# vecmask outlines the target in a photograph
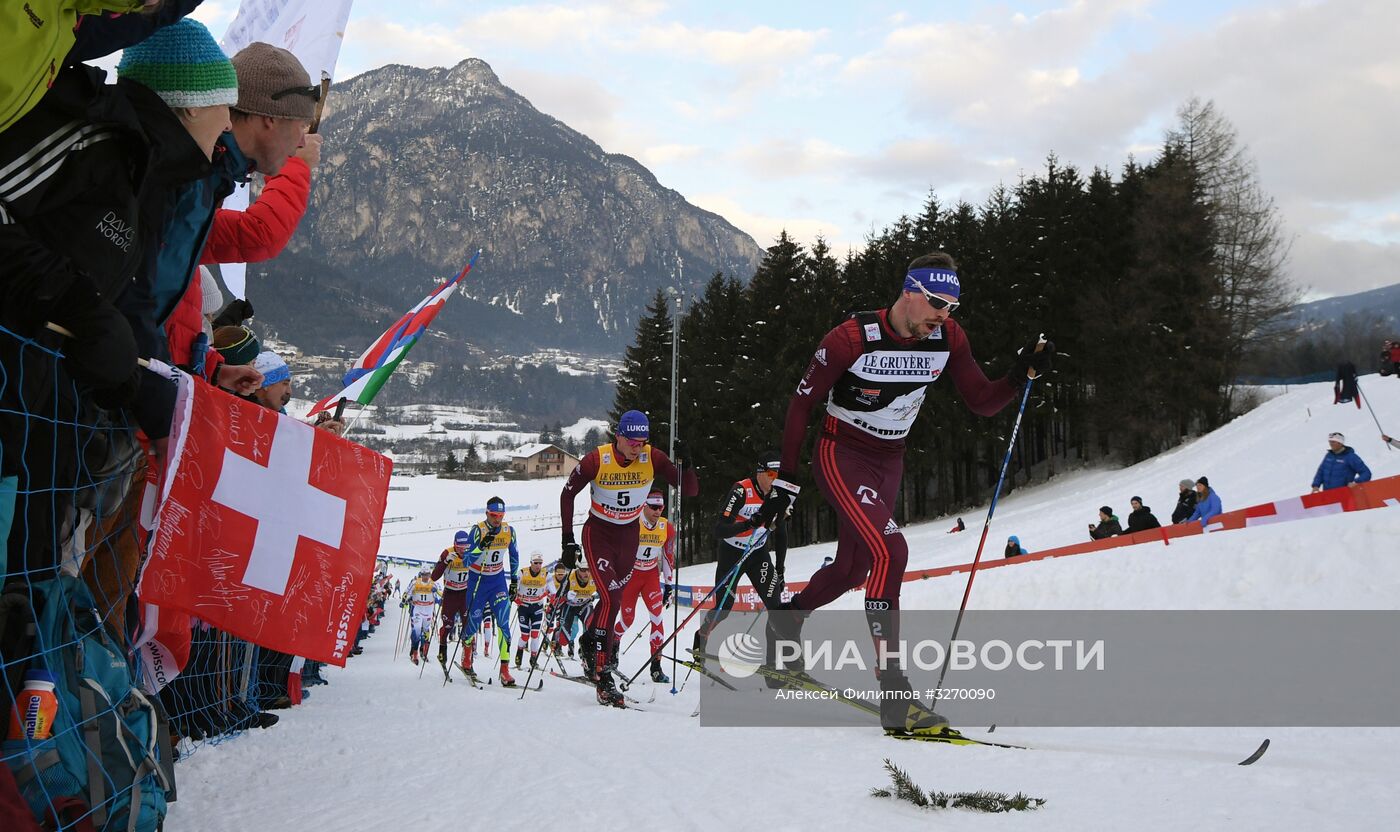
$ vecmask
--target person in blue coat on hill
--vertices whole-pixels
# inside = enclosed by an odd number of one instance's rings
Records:
[[[1353,449],[1345,445],[1345,438],[1343,434],[1334,432],[1328,435],[1329,448],[1318,468],[1312,483],[1312,492],[1341,487],[1345,485],[1354,485],[1370,481],[1372,475],[1370,470]]]
[[[1186,522],[1199,521],[1204,530],[1212,519],[1223,512],[1222,503],[1220,498],[1215,490],[1211,488],[1207,477],[1201,476],[1196,482],[1197,503],[1193,512]]]

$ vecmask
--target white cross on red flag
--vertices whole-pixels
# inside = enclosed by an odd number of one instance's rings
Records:
[[[142,599],[163,609],[184,611],[238,637],[280,651],[343,666],[365,612],[387,498],[391,464],[387,458],[340,437],[182,376],[155,536],[139,585]]]

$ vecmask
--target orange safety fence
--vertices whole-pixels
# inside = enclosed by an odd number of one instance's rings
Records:
[[[1243,508],[1217,515],[1204,530],[1199,522],[1182,523],[1140,532],[1037,551],[1010,559],[984,560],[978,566],[979,570],[998,568],[1045,559],[1154,543],[1169,545],[1173,539],[1221,531],[1226,531],[1400,505],[1400,476],[1392,476],[1362,484],[1337,488]],[[971,562],[906,572],[904,582],[968,572],[972,566]],[[735,586],[735,611],[756,611],[762,608],[758,594],[752,588]],[[683,606],[692,606],[710,592],[712,586],[677,586],[677,600]],[[806,581],[787,584],[784,600],[806,587]],[[711,598],[702,605],[707,608],[715,605]]]

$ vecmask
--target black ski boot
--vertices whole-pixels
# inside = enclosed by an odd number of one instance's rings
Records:
[[[910,684],[904,674],[896,671],[886,671],[880,680],[882,695],[880,705],[882,726],[887,734],[894,736],[932,736],[936,737],[959,736],[958,732],[950,728],[946,718],[924,706],[913,692]]]
[[[445,669],[448,661],[446,642],[440,642],[437,656],[439,662]]]
[[[660,684],[665,684],[670,682],[670,678],[662,671],[660,656],[654,656],[651,661],[650,670],[650,675],[653,682]]]
[[[514,665],[516,669],[521,669],[525,647],[523,646],[518,647],[515,656]]]
[[[583,675],[590,682],[598,682],[599,678],[596,665],[597,647],[593,634],[585,631],[579,638],[579,654],[583,669]],[[570,656],[573,659],[573,650],[571,645]]]
[[[612,674],[602,667],[595,669],[595,681],[597,700],[600,705],[622,708],[626,707],[624,696],[616,688]]]
[[[703,625],[694,633],[692,644],[690,650],[694,661],[699,667],[703,669],[706,661],[705,656],[707,651],[708,631]]]

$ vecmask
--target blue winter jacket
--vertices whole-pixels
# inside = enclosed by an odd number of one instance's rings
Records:
[[[1370,481],[1372,474],[1367,466],[1350,446],[1344,446],[1340,452],[1328,451],[1319,465],[1311,486],[1327,489],[1337,488],[1355,482],[1362,483]]]
[[[1207,496],[1203,499],[1199,499],[1193,512],[1186,522],[1199,520],[1203,530],[1212,519],[1223,512],[1221,499],[1215,489],[1209,488]]]

